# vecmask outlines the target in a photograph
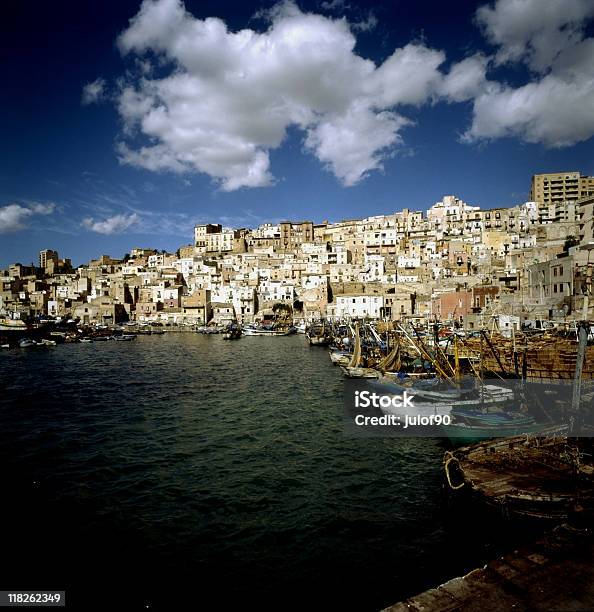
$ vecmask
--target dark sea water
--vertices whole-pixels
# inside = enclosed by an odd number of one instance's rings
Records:
[[[279,608],[376,610],[468,570],[493,556],[497,544],[490,526],[446,527],[441,487],[441,462],[445,444],[439,439],[355,438],[343,433],[342,377],[324,349],[309,347],[302,336],[274,338],[247,337],[235,342],[190,333],[139,337],[135,342],[110,342],[0,351],[0,451],[2,555],[0,589],[66,589],[70,609],[114,609],[117,597],[126,609],[227,609],[239,605]]]

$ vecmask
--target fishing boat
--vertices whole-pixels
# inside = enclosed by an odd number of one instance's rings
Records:
[[[444,474],[447,484],[446,490],[453,496],[461,494],[468,500],[468,493],[473,500],[509,519],[524,519],[550,521],[558,524],[575,515],[577,508],[584,516],[590,516],[594,508],[594,471],[591,452],[582,453],[576,445],[576,440],[568,437],[568,427],[563,424],[540,429],[533,437],[524,435],[502,439],[485,441],[478,444],[446,452],[444,459]]]
[[[291,332],[287,329],[279,329],[269,328],[249,324],[244,326],[242,331],[243,335],[248,336],[285,336],[290,335]]]
[[[354,349],[349,363],[341,368],[344,374],[349,378],[371,379],[380,377],[380,372],[372,368],[362,366],[362,352],[361,341],[358,324],[356,324],[353,334],[355,339],[354,344]]]
[[[228,340],[232,340],[240,338],[242,334],[242,330],[238,325],[234,324],[230,324],[226,329],[223,335],[223,339]]]
[[[484,413],[472,411],[466,412],[456,408],[453,412],[453,421],[448,425],[441,426],[444,433],[453,444],[473,444],[490,438],[509,437],[527,434],[534,434],[543,429],[546,425],[536,422],[532,416],[518,413]]]
[[[5,332],[14,332],[25,331],[28,329],[27,324],[23,321],[19,319],[14,319],[3,317],[0,320],[0,331]]]
[[[338,365],[346,366],[349,364],[351,357],[351,353],[346,351],[335,350],[330,352],[330,359],[333,364]]]
[[[136,339],[136,334],[120,334],[122,335],[112,337],[117,341],[131,341]]]
[[[377,378],[381,375],[378,371],[372,368],[364,367],[353,367],[346,365],[348,366],[341,366],[344,373],[348,378],[373,379]]]
[[[509,403],[514,400],[513,390],[504,386],[485,384],[478,387],[469,387],[465,385],[444,387],[440,379],[401,380],[389,375],[383,375],[373,384],[381,387],[385,393],[401,393],[406,390],[423,400],[430,402],[436,402],[455,403],[456,405]]]
[[[324,322],[311,325],[306,332],[306,336],[308,340],[310,345],[315,346],[326,346],[330,344],[332,340],[330,335],[327,331]]]

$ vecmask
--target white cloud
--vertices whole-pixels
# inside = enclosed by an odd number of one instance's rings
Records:
[[[539,72],[546,71],[561,52],[581,40],[585,21],[594,15],[594,3],[590,0],[514,0],[497,0],[493,6],[487,5],[481,7],[477,10],[476,19],[483,29],[488,40],[499,48],[494,59],[499,63],[518,61],[524,62],[532,69]]]
[[[488,62],[488,58],[481,54],[476,54],[453,65],[447,75],[442,79],[437,88],[439,94],[451,102],[461,102],[472,99],[487,87],[486,73]]]
[[[32,216],[37,214],[44,215],[50,215],[55,209],[54,203],[39,203],[33,202],[28,206],[23,206],[19,204],[11,204],[0,208],[0,233],[7,233],[21,230],[26,228],[26,221]]]
[[[106,80],[100,77],[84,86],[82,94],[82,104],[87,105],[100,102],[106,97]]]
[[[156,80],[143,76],[122,86],[118,104],[127,137],[117,147],[121,162],[157,171],[202,172],[212,177],[225,191],[273,184],[269,152],[280,146],[292,124],[304,130],[306,146],[346,185],[353,185],[375,169],[381,169],[383,161],[401,141],[400,130],[411,122],[396,111],[395,106],[426,103],[440,77],[438,66],[446,59],[443,53],[415,43],[397,50],[380,67],[354,53],[356,40],[347,21],[303,12],[289,0],[275,6],[264,15],[271,21],[265,33],[247,29],[231,33],[222,20],[211,18],[200,20],[190,15],[179,0],[146,0],[118,41],[123,54],[136,54],[146,59],[149,51],[171,65],[171,73]],[[138,146],[131,145],[131,136],[140,134],[146,140]]]
[[[345,186],[353,186],[366,177],[370,171],[383,168],[382,160],[390,146],[401,143],[400,129],[410,123],[406,118],[387,111],[377,113],[372,111],[365,105],[354,104],[346,113],[326,118],[310,129],[305,144],[320,160],[326,164]]]
[[[540,74],[538,78],[519,87],[485,81],[474,102],[472,125],[463,137],[467,142],[511,136],[533,143],[541,143],[549,147],[563,147],[587,140],[594,134],[594,38],[583,39],[583,32],[588,18],[594,15],[594,4],[589,0],[549,0],[544,4],[537,0],[498,0],[493,7],[481,7],[477,13],[477,20],[482,24],[489,39],[499,47],[495,58],[497,62],[523,62]]]
[[[28,208],[23,207],[17,204],[12,204],[7,206],[0,208],[0,233],[5,233],[24,229],[25,225],[25,221],[33,212]]]
[[[379,65],[355,53],[355,31],[373,27],[375,18],[356,23],[301,11],[293,1],[285,0],[257,14],[268,23],[263,32],[248,29],[232,32],[220,18],[197,19],[185,10],[182,0],[146,0],[117,41],[123,55],[132,55],[133,69],[120,79],[116,105],[124,126],[116,149],[120,162],[157,172],[166,171],[185,175],[197,172],[209,175],[223,191],[266,186],[275,182],[270,163],[270,152],[281,146],[290,127],[295,126],[304,134],[304,146],[347,187],[357,183],[382,166],[402,142],[402,130],[414,123],[407,115],[423,104],[473,102],[472,121],[463,138],[468,143],[508,136],[552,146],[567,146],[590,138],[594,132],[594,44],[583,37],[587,20],[594,12],[592,0],[548,0],[544,9],[541,0],[498,0],[477,10],[476,21],[496,51],[492,57],[477,53],[445,68],[446,53],[415,41],[395,50]],[[524,86],[515,87],[488,79],[490,68],[511,62],[526,64],[532,76]],[[349,8],[343,0],[327,0],[320,6],[327,11]],[[105,83],[99,78],[100,94],[104,95]]]
[[[120,214],[109,217],[102,220],[96,220],[91,217],[83,218],[82,225],[89,230],[100,234],[109,235],[123,232],[137,224],[139,220],[139,216],[135,213],[127,215],[125,214]]]
[[[30,202],[30,208],[33,214],[47,215],[51,214],[55,211],[56,207],[55,203],[44,203]]]

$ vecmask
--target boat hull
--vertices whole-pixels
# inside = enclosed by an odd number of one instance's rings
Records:
[[[448,425],[442,425],[442,430],[445,436],[454,444],[459,445],[474,444],[486,440],[494,438],[504,438],[529,434],[533,435],[543,430],[545,425],[537,423],[526,425],[500,425],[496,426],[480,425],[470,425],[454,423]]]

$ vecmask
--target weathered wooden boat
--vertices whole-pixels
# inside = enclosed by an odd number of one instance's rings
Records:
[[[590,516],[594,510],[594,469],[590,453],[581,453],[579,449],[569,444],[566,425],[542,428],[533,436],[524,435],[483,442],[476,445],[447,452],[444,457],[444,470],[448,489],[453,495],[467,493],[474,499],[499,512],[508,518],[523,518],[562,521],[577,513]]]

